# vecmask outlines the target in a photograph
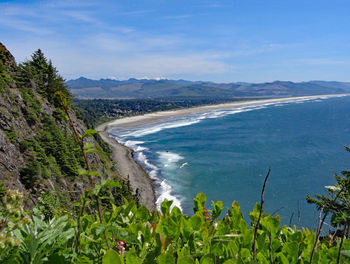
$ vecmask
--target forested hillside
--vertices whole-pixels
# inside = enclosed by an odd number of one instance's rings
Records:
[[[20,190],[28,196],[27,205],[37,204],[39,196],[49,194],[69,205],[71,201],[78,198],[83,193],[87,182],[86,177],[79,176],[79,169],[85,166],[79,146],[71,127],[67,121],[66,115],[54,92],[61,91],[69,104],[72,99],[71,95],[64,84],[64,80],[58,75],[56,69],[40,50],[33,53],[30,60],[17,65],[9,51],[0,42],[0,169],[0,182],[8,188]],[[94,145],[99,155],[93,152],[86,154],[92,168],[105,178],[117,178],[117,173],[109,156],[93,138],[87,138],[85,142]],[[70,111],[70,117],[78,133],[83,134],[86,129],[82,121],[76,118],[74,111]],[[101,145],[104,149],[108,151],[105,145]]]

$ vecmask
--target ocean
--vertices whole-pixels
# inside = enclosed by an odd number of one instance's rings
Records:
[[[300,225],[311,229],[316,228],[318,213],[314,205],[307,204],[305,195],[326,194],[324,186],[335,184],[334,174],[346,170],[350,170],[350,154],[344,149],[344,145],[350,146],[350,96],[326,98],[321,96],[315,99],[292,99],[288,102],[260,103],[244,107],[220,110],[215,110],[183,117],[170,118],[156,124],[130,129],[112,128],[109,133],[123,144],[134,149],[134,157],[149,173],[151,178],[155,179],[155,186],[158,207],[163,199],[171,199],[186,214],[193,215],[193,198],[201,191],[207,196],[207,207],[211,208],[211,201],[223,201],[225,207],[230,207],[234,200],[240,204],[245,219],[249,222],[249,214],[256,202],[260,202],[260,198],[263,182],[269,168],[271,172],[265,191],[264,212],[280,215],[282,224],[298,225],[298,210],[300,214]]]

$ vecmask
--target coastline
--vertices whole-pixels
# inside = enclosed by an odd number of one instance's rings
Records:
[[[133,150],[121,144],[116,140],[110,137],[108,133],[107,127],[102,124],[95,129],[100,132],[99,134],[104,141],[108,144],[112,151],[112,158],[116,163],[117,169],[120,175],[125,181],[129,181],[130,186],[132,190],[133,194],[138,194],[139,202],[151,211],[156,210],[156,200],[154,188],[152,183],[153,181],[149,176],[145,169],[133,159]]]
[[[292,97],[271,99],[255,100],[243,101],[237,102],[203,106],[167,111],[156,112],[152,113],[113,120],[102,124],[96,127],[95,129],[100,132],[101,138],[109,145],[112,150],[112,158],[117,164],[117,168],[120,175],[124,180],[129,180],[131,188],[134,194],[138,190],[139,203],[151,210],[156,209],[156,199],[153,181],[143,167],[134,160],[133,155],[133,150],[130,148],[121,144],[115,139],[109,136],[109,128],[117,126],[123,128],[132,128],[157,123],[169,118],[178,117],[201,113],[221,109],[227,109],[237,107],[250,106],[248,105],[274,103],[298,100],[308,100],[312,99],[345,96],[350,94],[332,94],[330,95],[304,96],[300,97]]]
[[[110,127],[117,126],[123,128],[132,128],[157,123],[165,119],[173,117],[180,117],[195,114],[204,113],[210,111],[221,109],[227,109],[235,107],[240,107],[258,104],[273,103],[290,101],[297,100],[306,100],[315,99],[323,97],[331,97],[346,96],[350,95],[350,94],[328,94],[324,95],[307,96],[293,97],[287,97],[270,99],[252,100],[242,101],[229,103],[225,103],[212,105],[207,105],[182,109],[178,109],[167,111],[161,111],[134,116],[117,119],[104,123],[98,126],[97,129],[100,129],[108,131]]]

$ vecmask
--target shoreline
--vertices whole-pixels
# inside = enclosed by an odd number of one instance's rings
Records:
[[[116,126],[123,128],[133,128],[158,123],[169,118],[186,116],[194,114],[204,113],[210,111],[222,109],[227,109],[236,107],[240,107],[258,104],[285,102],[296,100],[302,100],[345,96],[349,96],[350,94],[329,94],[327,95],[291,97],[256,100],[251,100],[213,105],[200,106],[190,108],[156,112],[113,120],[102,124],[94,128],[101,133],[99,133],[101,137],[110,147],[112,151],[112,158],[116,163],[119,174],[125,181],[129,180],[132,191],[135,195],[137,189],[140,203],[145,206],[151,211],[156,209],[156,201],[155,190],[153,184],[154,179],[151,179],[147,172],[133,157],[133,150],[130,148],[120,143],[115,139],[109,136],[109,129]]]
[[[95,129],[100,131],[99,136],[108,144],[112,151],[112,160],[116,162],[117,169],[121,178],[126,181],[129,181],[130,186],[133,194],[137,194],[140,204],[144,205],[148,209],[152,211],[156,209],[156,200],[155,191],[153,185],[153,180],[149,176],[145,169],[133,159],[133,150],[121,144],[116,140],[108,135],[107,127],[102,127],[102,131],[100,126]]]
[[[116,126],[127,129],[157,123],[165,119],[176,117],[188,116],[189,115],[203,113],[210,111],[222,109],[229,109],[235,107],[240,107],[252,105],[256,104],[273,103],[290,101],[292,100],[315,99],[323,97],[332,97],[349,96],[350,94],[328,94],[324,95],[307,96],[293,97],[288,97],[268,99],[252,100],[241,101],[237,102],[225,103],[184,108],[166,111],[161,111],[128,117],[126,117],[109,121],[98,126],[96,129],[108,130],[110,128]]]

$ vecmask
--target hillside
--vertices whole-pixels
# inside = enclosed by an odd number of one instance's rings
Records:
[[[78,172],[85,166],[79,145],[60,103],[55,96],[55,92],[60,90],[70,103],[72,97],[64,84],[63,80],[58,74],[51,61],[47,60],[40,50],[36,51],[28,61],[17,65],[11,53],[0,42],[0,184],[4,184],[7,188],[21,190],[29,199],[26,205],[31,206],[38,202],[38,198],[48,194],[59,200],[64,201],[68,206],[82,194],[88,183],[87,177]],[[97,149],[97,153],[91,152],[86,155],[92,168],[102,175],[102,179],[117,179],[117,173],[114,165],[109,157],[110,151],[104,142],[99,139],[99,145],[94,138],[86,138],[85,142]],[[77,118],[74,111],[70,110],[70,117],[77,132],[83,135],[86,128],[82,121]],[[95,179],[98,183],[101,179]]]
[[[203,99],[207,98],[218,99],[231,99],[251,97],[257,98],[262,97],[283,97],[328,94],[346,93],[350,92],[350,83],[340,82],[335,82],[315,81],[295,83],[296,82],[278,81],[267,83],[226,83],[200,82],[195,82],[180,80],[166,80],[132,79],[121,81],[108,79],[92,80],[82,77],[77,79],[67,81],[66,83],[73,95],[79,98],[100,98],[149,99],[175,99],[192,98]]]

